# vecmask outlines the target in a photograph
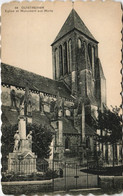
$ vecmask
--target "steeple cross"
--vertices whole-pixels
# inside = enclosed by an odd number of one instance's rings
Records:
[[[74,0],[72,0],[72,9],[74,9]]]

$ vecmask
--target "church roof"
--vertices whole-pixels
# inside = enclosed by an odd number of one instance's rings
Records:
[[[63,117],[63,133],[66,134],[77,134],[78,135],[79,134],[77,129],[75,129],[74,125],[73,125],[71,120],[70,120],[65,117]]]
[[[82,33],[87,37],[97,42],[96,40],[91,33],[84,23],[81,19],[77,13],[73,8],[69,15],[61,29],[58,34],[56,38],[52,44],[52,45],[60,39],[65,35],[75,29],[81,32]]]
[[[53,96],[57,96],[57,95],[59,91],[59,96],[60,96],[69,100],[73,100],[72,96],[71,98],[71,93],[63,82],[56,81],[52,79],[47,78],[31,72],[24,70],[23,69],[12,66],[2,63],[1,66],[1,78],[2,84],[6,84],[12,86],[10,85],[22,88],[25,88],[27,85],[28,84],[29,89],[35,92],[40,92],[48,94]]]

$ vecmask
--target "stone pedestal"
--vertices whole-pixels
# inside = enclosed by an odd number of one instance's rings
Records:
[[[26,117],[22,115],[20,116],[19,117],[19,121],[18,125],[20,138],[24,140],[25,138],[26,140]]]
[[[36,173],[36,160],[37,156],[33,153],[31,151],[29,152],[30,151],[27,151],[23,152],[17,152],[9,153],[8,160],[8,171],[7,171],[8,173],[21,174],[27,174],[27,175],[29,174]]]
[[[36,160],[37,156],[32,151],[32,137],[30,132],[27,137],[26,126],[27,118],[23,115],[23,111],[21,111],[21,115],[19,117],[19,121],[18,126],[19,130],[19,134],[18,138],[20,138],[17,144],[18,144],[17,148],[16,149],[15,148],[13,153],[9,153],[8,158],[8,173],[13,173],[18,175],[19,174],[24,174],[26,175],[31,174],[36,172]]]

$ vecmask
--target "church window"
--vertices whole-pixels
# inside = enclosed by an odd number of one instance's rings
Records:
[[[60,44],[59,49],[59,64],[60,72],[60,76],[63,76],[63,57],[62,50],[62,46]]]
[[[69,149],[70,147],[70,139],[67,137],[65,140],[65,149]]]
[[[78,42],[77,55],[78,69],[78,70],[82,70],[83,68],[83,67],[85,60],[85,43],[83,42],[79,39],[78,38]]]
[[[65,41],[64,46],[64,74],[68,74],[68,65],[67,52],[67,43]]]
[[[85,57],[85,42],[82,42],[82,46],[81,53],[82,51],[82,56]]]
[[[92,65],[92,51],[91,46],[92,45],[88,44],[88,53],[90,61],[91,67]]]
[[[55,78],[58,79],[59,77],[59,62],[58,53],[58,49],[56,49],[55,52]]]
[[[82,43],[80,39],[78,39],[78,48],[81,49],[82,45]]]
[[[72,43],[71,38],[68,43],[68,47],[69,55],[69,68],[68,72],[70,73],[72,70]]]

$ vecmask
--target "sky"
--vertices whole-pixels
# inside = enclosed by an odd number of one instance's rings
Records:
[[[26,2],[22,3],[14,2],[2,5],[2,62],[11,65],[39,74],[46,77],[52,78],[52,50],[51,45],[61,28],[70,13],[73,6],[71,2],[60,2]],[[99,43],[98,46],[99,50],[98,52],[102,65],[106,79],[107,93],[107,105],[119,106],[121,103],[121,99],[120,95],[121,87],[120,85],[121,81],[121,77],[120,73],[121,65],[120,63],[121,59],[121,30],[122,26],[121,19],[121,15],[122,15],[120,3],[108,0],[105,2],[100,1],[90,2],[82,2],[76,1],[74,4],[74,8],[90,31]],[[40,12],[26,12],[32,9],[27,8],[27,6],[31,6],[44,7],[39,9],[33,9],[34,10],[40,10]],[[22,8],[25,12],[21,12]],[[19,10],[16,13],[16,9]]]

